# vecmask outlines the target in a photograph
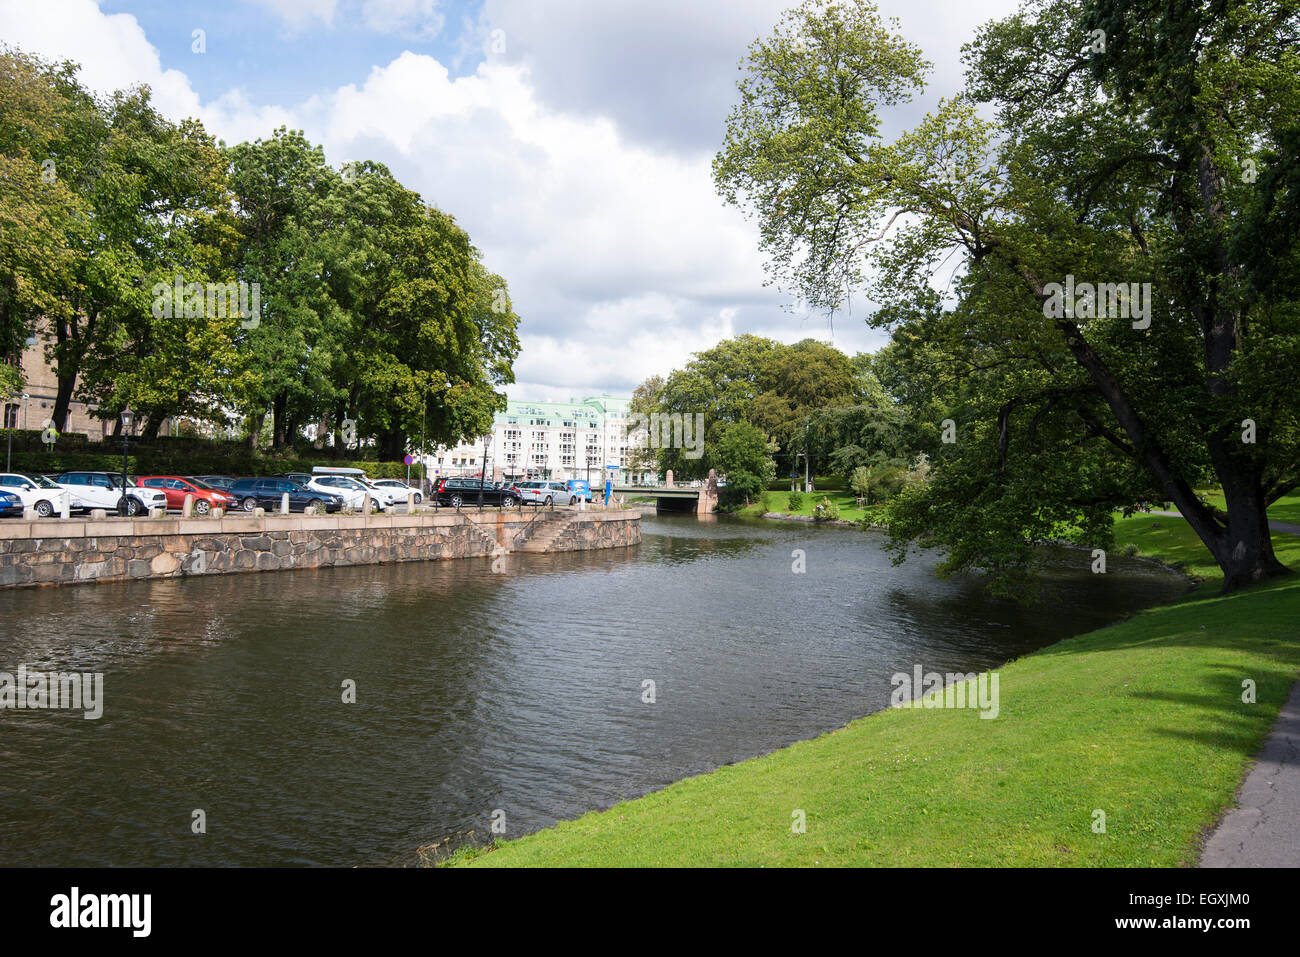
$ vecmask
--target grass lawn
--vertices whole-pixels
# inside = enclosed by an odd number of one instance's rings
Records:
[[[1268,515],[1270,519],[1300,525],[1300,491],[1283,496],[1268,508]],[[1201,491],[1200,495],[1218,509],[1225,509],[1225,500],[1223,494],[1219,491]]]
[[[788,508],[788,491],[769,491],[765,493],[763,501],[739,510],[736,514],[752,517],[759,517],[766,512],[776,512],[812,516],[814,509],[823,499],[827,499],[838,508],[840,521],[859,521],[871,514],[878,506],[874,505],[863,507],[857,505],[856,498],[852,493],[840,490],[834,491],[804,493],[802,506],[798,510],[791,512]]]
[[[1184,522],[1168,517],[1140,515],[1118,521],[1118,540],[1168,561],[1177,561],[1207,581],[1179,602],[1145,611],[1118,624],[1059,643],[1000,668],[1000,716],[989,721],[973,710],[887,710],[771,754],[673,784],[663,790],[486,850],[463,851],[451,862],[475,866],[660,865],[812,866],[817,865],[1177,866],[1196,863],[1201,836],[1227,806],[1300,670],[1300,577],[1220,597],[1216,571]],[[1300,538],[1278,534],[1275,541],[1280,559],[1300,570]],[[1257,704],[1242,703],[1242,680],[1256,681]],[[795,811],[806,813],[806,834],[792,833]],[[1106,812],[1106,833],[1093,833],[1095,810]]]

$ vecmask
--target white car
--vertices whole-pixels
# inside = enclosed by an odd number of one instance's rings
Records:
[[[72,471],[59,474],[55,480],[59,486],[71,493],[71,509],[84,511],[99,509],[117,511],[123,499],[122,478],[120,473],[81,471]],[[167,503],[164,491],[137,487],[128,480],[126,491],[126,514],[133,516],[154,508],[166,509]]]
[[[317,466],[312,469],[313,481],[329,479],[332,483],[324,486],[332,491],[340,491],[353,486],[349,484],[336,485],[332,482],[342,478],[370,493],[373,500],[384,508],[390,508],[395,505],[406,501],[406,491],[377,485],[361,469],[346,467],[333,467]]]
[[[409,493],[414,493],[414,502],[419,505],[423,500],[423,496],[420,491],[398,480],[397,479],[380,479],[370,480],[370,484],[373,488],[395,492],[398,496],[400,501],[405,501]]]
[[[43,518],[61,514],[65,506],[71,507],[71,494],[56,483],[40,475],[30,475],[19,473],[0,473],[0,490],[14,493],[22,501],[24,509],[34,510],[39,517]]]
[[[365,484],[350,476],[325,474],[327,475],[316,475],[304,485],[307,489],[335,494],[343,498],[345,507],[358,510],[362,507],[365,496],[369,493],[377,511],[382,511],[391,504],[385,497],[378,494]]]

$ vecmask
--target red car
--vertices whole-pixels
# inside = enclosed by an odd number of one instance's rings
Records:
[[[136,483],[140,487],[159,489],[166,495],[168,508],[182,509],[186,495],[193,496],[194,515],[205,516],[215,507],[230,509],[237,506],[237,501],[234,497],[199,480],[191,477],[163,476],[147,476],[137,478]]]

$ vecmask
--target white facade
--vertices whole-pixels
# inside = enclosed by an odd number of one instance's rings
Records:
[[[628,440],[627,431],[630,399],[604,395],[561,403],[509,400],[506,411],[496,414],[492,435],[464,441],[453,447],[441,447],[431,454],[426,466],[431,480],[441,477],[485,474],[494,481],[545,479],[560,481],[575,478],[588,480],[594,488],[604,484],[604,465],[618,466],[614,482],[621,484],[642,478],[629,472]]]

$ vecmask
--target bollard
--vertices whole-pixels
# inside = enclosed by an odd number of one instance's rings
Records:
[[[26,521],[34,521],[40,517],[34,509],[25,508],[23,512],[23,519]]]
[[[370,515],[372,501],[368,492],[363,495],[361,512],[362,512],[363,517]]]
[[[93,509],[90,513],[91,521],[105,521],[107,518],[107,511],[103,509]]]
[[[290,506],[289,504],[290,500],[289,493],[286,492],[282,494],[279,514],[284,515],[290,514]]]
[[[154,519],[165,519],[167,516],[166,508],[162,507],[152,507],[149,511],[149,518]]]
[[[65,498],[60,510],[60,518],[65,520],[71,518],[70,496]]]
[[[185,496],[182,507],[182,517],[187,519],[193,517],[193,509],[194,499],[193,495],[187,493]]]
[[[415,514],[416,510],[415,499],[415,493],[413,490],[408,492],[407,499],[407,514]]]
[[[264,518],[266,514],[266,509],[262,507],[258,507],[254,509],[253,516],[256,518]]]
[[[209,517],[220,519],[224,517],[225,509],[221,507],[213,507],[209,513]]]

